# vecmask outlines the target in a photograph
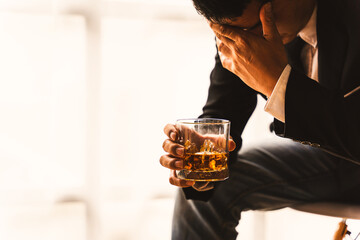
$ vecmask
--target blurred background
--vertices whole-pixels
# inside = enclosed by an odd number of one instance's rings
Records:
[[[0,238],[8,240],[61,240],[118,240],[169,239],[175,188],[168,183],[168,171],[160,166],[159,159],[163,152],[162,143],[165,138],[162,129],[166,123],[172,123],[179,118],[198,117],[206,100],[210,72],[214,63],[215,47],[214,38],[208,26],[192,7],[191,0],[0,0],[0,199]],[[338,221],[316,216],[308,216],[288,209],[271,213],[244,213],[239,228],[240,232],[239,239],[286,239],[290,236],[294,239],[303,239],[314,235],[299,234],[298,226],[308,223],[306,229],[318,230],[317,222],[326,227],[335,226]],[[260,99],[259,105],[245,132],[245,146],[263,140],[267,141],[273,137],[267,129],[272,117],[263,112],[264,101]],[[329,239],[333,231],[321,235],[318,239]],[[284,228],[290,217],[292,224]]]

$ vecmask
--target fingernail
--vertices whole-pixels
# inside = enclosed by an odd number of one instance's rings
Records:
[[[173,131],[170,135],[171,140],[175,141],[177,136],[178,135],[174,132]]]
[[[177,147],[176,152],[179,156],[182,156],[184,153],[184,149],[182,148],[178,148]]]
[[[177,168],[181,168],[179,169],[183,168],[183,161],[175,161],[175,167]]]

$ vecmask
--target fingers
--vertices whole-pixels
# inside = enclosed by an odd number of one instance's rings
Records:
[[[178,187],[183,187],[181,188],[190,187],[192,186],[196,183],[193,181],[189,181],[177,178],[176,173],[176,171],[175,170],[171,170],[170,174],[169,181],[172,185],[174,185]]]
[[[226,144],[226,138],[224,137],[219,137],[215,138],[215,144],[221,148],[225,148]],[[228,149],[230,152],[234,150],[235,150],[236,146],[236,144],[231,137],[228,142]]]
[[[227,143],[225,136],[214,135],[208,134],[209,135],[204,135],[202,141],[208,140],[212,141],[215,145],[215,147],[216,151],[220,150],[221,152],[226,149],[226,144],[228,144],[228,151],[234,151],[236,147],[236,143],[235,142],[232,138],[231,135]]]
[[[238,54],[243,54],[242,47],[247,46],[245,38],[245,35],[240,35],[240,31],[243,31],[238,29],[237,32],[233,32],[234,37],[230,38],[227,36],[215,31],[214,32],[216,36],[216,41],[218,48],[219,51],[224,55],[228,57],[230,57],[233,53],[235,49]],[[223,28],[232,28],[227,26],[223,26]],[[239,48],[238,46],[243,46]],[[234,38],[235,39],[237,40],[235,42]]]
[[[218,53],[222,64],[224,68],[229,69],[227,70],[231,71],[232,63],[232,62],[231,58],[228,57],[231,53],[228,47],[224,45],[219,45],[218,48]]]
[[[160,164],[165,167],[174,170],[179,170],[183,169],[183,160],[175,157],[168,154],[169,155],[164,155],[160,157]]]
[[[233,71],[233,69],[234,65],[232,56],[233,52],[233,51],[229,48],[234,46],[234,42],[231,40],[226,38],[225,43],[226,41],[226,44],[218,38],[215,39],[217,39],[216,43],[217,42],[218,53],[222,64],[224,68],[230,70],[228,71]],[[225,38],[224,36],[223,38]],[[226,45],[227,44],[229,45]]]
[[[223,36],[217,33],[215,33],[217,42],[219,44],[224,43],[226,45],[234,45],[235,43],[236,42],[231,39],[225,36]]]
[[[177,143],[175,143],[171,140],[170,139],[166,139],[163,144],[163,150],[174,156],[182,157],[184,154],[184,147],[181,145]]]
[[[232,40],[233,41],[238,41],[242,36],[242,31],[234,27],[223,25],[217,24],[210,22],[209,24],[212,29],[217,36],[222,36],[227,37],[227,38]]]
[[[174,124],[167,124],[164,128],[164,132],[171,140],[176,141],[178,139],[179,135],[178,131],[175,126]]]
[[[222,55],[226,56],[230,56],[232,53],[231,49],[228,47],[231,46],[235,43],[233,41],[224,37],[219,36],[219,37],[216,38],[216,42],[217,44],[218,50]]]
[[[181,158],[184,154],[184,149],[183,145],[173,142],[178,139],[178,134],[177,130],[174,125],[170,124],[169,124],[165,126],[164,130],[165,134],[169,136],[170,139],[166,139],[163,143],[163,150],[170,154],[164,155],[160,157],[160,164],[165,167],[171,169],[182,169],[183,167],[183,162]]]
[[[276,26],[275,23],[273,15],[271,2],[267,2],[269,3],[264,4],[261,9],[260,12],[260,19],[262,23],[263,29],[263,36],[266,40],[271,41],[281,41],[281,38]]]

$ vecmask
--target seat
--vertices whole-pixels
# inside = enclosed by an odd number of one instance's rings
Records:
[[[293,209],[304,212],[318,214],[327,216],[338,217],[343,219],[339,224],[338,228],[334,235],[334,240],[341,240],[345,238],[346,234],[350,233],[347,228],[346,219],[360,219],[360,204],[350,204],[330,202],[317,202],[313,203],[298,204],[291,207]]]
[[[291,207],[292,208],[296,210],[311,213],[329,216],[342,218],[347,219],[360,219],[360,203],[357,205],[353,204],[349,204],[330,202],[317,202],[313,203],[298,204]]]

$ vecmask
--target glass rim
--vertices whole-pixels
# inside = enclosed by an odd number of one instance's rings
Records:
[[[186,118],[182,119],[177,119],[176,121],[177,125],[178,123],[183,124],[195,124],[193,125],[200,124],[214,125],[219,124],[230,124],[230,120],[218,118]],[[208,121],[210,122],[205,122]],[[196,122],[197,121],[199,122]]]

